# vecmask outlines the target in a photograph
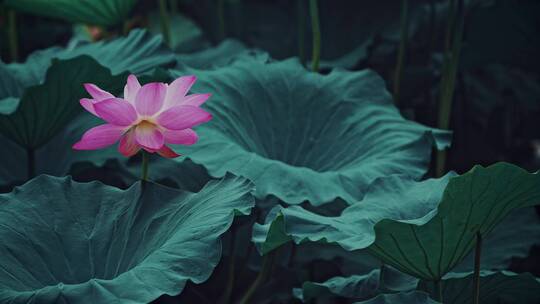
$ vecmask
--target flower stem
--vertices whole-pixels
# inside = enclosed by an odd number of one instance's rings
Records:
[[[28,180],[29,180],[35,177],[35,150],[32,148],[27,148],[27,176]]]
[[[303,4],[303,0],[297,0],[297,15],[298,37],[298,48],[299,58],[302,65],[306,64],[305,63],[305,13]]]
[[[453,97],[457,72],[459,64],[459,58],[461,49],[465,16],[463,0],[459,0],[455,19],[456,18],[460,18],[458,22],[453,22],[453,7],[448,8],[450,9],[449,23],[455,28],[452,30],[447,30],[447,34],[452,36],[451,46],[445,46],[445,50],[448,47],[444,55],[444,63],[441,82],[441,93],[439,107],[438,124],[438,128],[446,130],[449,128]],[[437,176],[441,176],[444,174],[446,165],[446,151],[439,151],[437,157],[436,172]],[[454,0],[450,0],[450,5],[453,5]],[[447,41],[449,41],[450,37],[447,37]]]
[[[159,0],[160,17],[162,33],[165,43],[170,46],[170,22],[167,10],[167,7],[166,0]]]
[[[225,11],[224,13],[225,7],[225,1],[223,0],[218,0],[217,8],[218,16],[218,32],[220,41],[225,39]]]
[[[393,85],[394,100],[397,105],[400,100],[400,88],[403,71],[406,49],[407,45],[408,33],[408,26],[409,22],[408,11],[408,0],[402,0],[401,22],[400,42],[397,55],[397,62],[395,70]]]
[[[476,234],[476,242],[475,255],[474,264],[473,289],[474,287],[473,294],[473,303],[475,304],[479,304],[480,302],[480,271],[481,257],[482,237],[479,231]]]
[[[385,286],[384,282],[385,272],[385,268],[384,263],[381,263],[380,267],[379,268],[379,287],[381,288]]]
[[[12,63],[18,61],[18,44],[17,25],[16,14],[14,10],[9,10],[8,13],[8,30],[9,50]]]
[[[294,242],[292,242],[291,247],[291,249],[288,262],[287,264],[288,268],[292,268],[293,266],[296,255],[297,250],[296,245]]]
[[[178,5],[177,0],[169,0],[169,4],[171,12],[173,15],[177,13],[178,13]]]
[[[128,19],[124,20],[122,27],[122,35],[125,36],[129,35],[130,27],[131,29],[130,21],[131,20]]]
[[[148,174],[149,158],[149,153],[143,150],[142,153],[142,171],[141,180],[146,181],[148,181]]]
[[[251,303],[250,300],[255,292],[261,285],[265,283],[272,271],[275,257],[277,250],[274,250],[269,253],[263,257],[262,267],[258,275],[244,295],[239,303],[242,304],[246,304]]]
[[[441,303],[443,303],[443,297],[442,286],[442,282],[440,278],[439,280],[435,281],[434,280],[435,290],[435,296],[437,301]]]
[[[457,0],[449,0],[448,3],[448,8],[447,25],[445,37],[445,43],[444,47],[445,53],[449,50],[451,46],[452,34],[453,30],[454,30],[456,14],[455,7],[455,1]]]
[[[230,257],[228,271],[228,277],[225,289],[218,303],[223,304],[229,303],[232,293],[234,287],[235,275],[235,269],[236,243],[236,239],[237,229],[233,222],[233,225],[231,226],[230,253]]]
[[[313,41],[312,50],[312,71],[318,72],[319,68],[320,57],[321,47],[321,38],[320,25],[318,9],[318,0],[310,0],[310,10],[312,30]]]

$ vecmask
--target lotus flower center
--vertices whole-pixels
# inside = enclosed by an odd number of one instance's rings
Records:
[[[147,120],[143,120],[137,124],[137,127],[141,129],[142,130],[152,130],[158,127],[157,126],[157,125],[152,122],[151,122]]]

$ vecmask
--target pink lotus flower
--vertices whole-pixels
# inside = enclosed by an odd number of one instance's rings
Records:
[[[211,94],[198,94],[186,95],[196,80],[196,76],[186,76],[176,79],[169,85],[165,83],[148,83],[141,87],[135,75],[130,75],[125,86],[123,98],[117,98],[93,84],[83,84],[92,99],[84,98],[80,100],[81,105],[89,112],[106,121],[107,123],[93,128],[84,133],[80,141],[73,145],[74,150],[93,150],[107,147],[120,140],[118,148],[119,152],[128,157],[137,153],[141,148],[151,153],[155,152],[164,157],[173,158],[179,156],[165,144],[172,144],[191,145],[197,142],[198,136],[191,128],[202,123],[209,121],[213,116],[199,107],[209,98]]]

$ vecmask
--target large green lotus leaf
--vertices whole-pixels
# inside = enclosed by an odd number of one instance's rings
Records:
[[[440,303],[430,298],[429,295],[423,292],[415,291],[411,291],[411,292],[391,294],[381,294],[374,298],[364,301],[356,302],[353,304],[437,304]]]
[[[225,40],[215,47],[205,49],[197,52],[186,54],[179,54],[177,57],[177,69],[182,71],[190,68],[195,69],[204,70],[222,67],[228,65],[234,60],[239,60],[245,56],[257,58],[262,62],[268,62],[270,59],[268,54],[262,51],[247,48],[244,44],[237,40],[231,39]]]
[[[480,271],[480,303],[522,304],[536,304],[540,302],[540,280],[529,273],[524,273],[518,274],[506,271],[497,272],[487,271]],[[445,304],[472,304],[473,286],[473,276],[471,272],[465,273],[455,273],[453,272],[446,275],[442,283],[442,291],[443,299]],[[434,293],[434,287],[432,282],[425,282],[423,281],[419,283],[419,289]]]
[[[263,255],[291,240],[298,244],[304,241],[319,241],[337,243],[346,250],[350,251],[367,248],[375,242],[375,224],[383,219],[408,220],[425,216],[431,214],[441,199],[444,190],[453,172],[439,179],[431,179],[420,182],[416,182],[408,177],[400,176],[393,176],[376,179],[369,187],[366,194],[362,200],[348,207],[338,216],[334,217],[321,215],[307,210],[299,206],[291,206],[286,208],[276,207],[270,211],[263,225],[255,224],[252,238],[258,250]]]
[[[375,296],[380,292],[389,291],[395,292],[408,291],[416,289],[418,283],[418,279],[401,273],[390,268],[383,267],[383,275],[381,278],[381,270],[377,269],[373,270],[367,274],[363,275],[354,275],[347,277],[335,277],[321,283],[313,282],[305,282],[301,288],[292,290],[297,298],[307,303],[313,299],[344,297],[357,300],[363,300],[371,298]]]
[[[307,201],[314,205],[321,205],[339,198],[351,203],[361,198],[370,183],[378,177],[402,173],[417,179],[424,174],[429,163],[432,146],[445,147],[449,144],[450,133],[432,129],[404,119],[393,105],[390,94],[386,91],[384,81],[372,71],[349,72],[341,69],[333,70],[328,76],[309,72],[295,59],[266,64],[255,58],[243,58],[226,67],[200,72],[198,81],[194,87],[194,92],[211,92],[214,96],[204,105],[214,116],[213,120],[197,129],[201,138],[198,145],[181,149],[193,162],[203,165],[213,177],[219,177],[229,172],[246,177],[256,184],[256,197],[262,199],[273,196],[288,204],[297,204]],[[173,76],[179,76],[186,72],[172,71]]]
[[[53,58],[62,59],[71,59],[81,55],[87,55],[92,57],[102,65],[110,69],[113,74],[117,74],[128,71],[137,74],[148,72],[155,68],[169,65],[174,63],[175,59],[174,53],[165,46],[160,36],[155,36],[144,30],[137,29],[131,31],[127,37],[121,37],[108,41],[102,41],[94,43],[80,40],[73,40],[66,48],[58,47],[54,47],[33,52],[24,63],[13,63],[6,66],[13,74],[18,81],[25,86],[40,84],[42,82],[46,72],[50,65]]]
[[[365,197],[362,201],[345,209],[341,215],[336,217],[321,216],[297,206],[285,208],[277,207],[270,212],[264,225],[255,224],[252,238],[261,254],[265,254],[291,240],[297,243],[304,241],[318,241],[335,242],[347,250],[367,248],[383,261],[406,273],[428,280],[437,280],[461,262],[473,248],[477,232],[486,237],[501,220],[514,209],[535,205],[540,202],[540,174],[531,174],[520,168],[506,163],[498,163],[486,168],[477,166],[464,175],[450,178],[450,174],[441,179],[433,179],[420,182],[414,182],[397,176],[380,179],[373,183]]]
[[[4,4],[20,11],[32,14],[62,19],[74,23],[82,23],[105,26],[111,26],[119,24],[124,21],[137,1],[138,0],[80,0],[76,1],[70,0],[5,0]]]
[[[250,194],[253,185],[246,180],[229,175],[223,179],[210,182],[198,193],[184,192],[151,183],[138,183],[126,190],[106,186],[98,182],[84,183],[73,182],[69,177],[59,178],[41,175],[11,193],[0,195],[0,234],[2,241],[0,267],[0,298],[2,302],[17,303],[147,303],[164,294],[175,295],[180,293],[188,280],[198,284],[207,280],[221,256],[220,237],[232,223],[235,214],[249,214],[255,200]]]
[[[536,173],[532,174],[516,166],[506,163],[498,163],[488,167],[476,166],[470,171],[463,175],[453,178],[445,189],[443,197],[434,214],[408,221],[397,221],[386,219],[376,224],[376,242],[369,248],[373,253],[389,264],[407,273],[429,280],[437,280],[459,263],[474,248],[477,232],[485,238],[512,210],[535,205],[540,203],[540,174]]]
[[[77,58],[61,61],[55,61],[47,73],[46,78],[43,84],[27,88],[24,93],[15,111],[7,115],[0,115],[0,134],[12,140],[25,148],[35,149],[46,143],[63,129],[67,123],[76,117],[83,110],[78,101],[87,95],[83,87],[83,83],[93,83],[111,92],[119,92],[123,87],[127,75],[112,76],[107,68],[102,67],[94,60],[86,55]]]
[[[534,207],[529,208],[519,209],[512,212],[498,225],[494,228],[492,232],[483,240],[481,261],[482,269],[491,270],[503,270],[508,269],[511,265],[513,258],[524,258],[528,256],[533,245],[540,245],[540,219]],[[474,252],[471,252],[462,262],[451,271],[456,272],[467,272],[473,270],[474,262]]]

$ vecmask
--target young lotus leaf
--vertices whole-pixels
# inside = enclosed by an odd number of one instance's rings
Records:
[[[126,19],[137,0],[77,0],[79,1],[67,0],[5,0],[3,4],[26,13],[62,19],[74,23],[82,23],[94,25],[111,26],[119,24]]]
[[[314,299],[331,298],[335,298],[339,297],[348,298],[356,300],[363,300],[371,298],[381,292],[390,291],[395,292],[415,290],[418,283],[418,279],[401,273],[390,268],[383,267],[383,277],[380,269],[373,269],[370,273],[363,275],[354,275],[347,277],[335,277],[321,283],[311,282],[305,282],[300,289],[293,289],[295,296],[304,302],[308,302]],[[388,287],[385,281],[389,281]]]
[[[211,181],[198,193],[183,192],[151,183],[137,183],[125,191],[96,182],[86,183],[75,183],[69,177],[59,178],[42,175],[9,194],[0,195],[0,236],[3,241],[0,245],[0,301],[13,303],[149,303],[163,294],[176,295],[180,293],[188,280],[198,284],[207,280],[221,256],[220,237],[232,223],[235,214],[249,214],[255,202],[250,193],[252,186],[247,180],[228,175],[222,180]]]
[[[387,294],[381,294],[374,298],[364,301],[352,303],[355,304],[397,304],[395,303],[404,304],[437,304],[440,302],[435,301],[429,297],[429,295],[423,292],[415,291],[405,293]]]
[[[53,47],[33,52],[24,63],[12,63],[7,65],[7,69],[10,70],[17,80],[25,86],[36,85],[42,83],[47,69],[50,67],[52,59],[71,59],[83,55],[87,55],[92,57],[102,65],[110,69],[113,74],[117,74],[128,71],[132,73],[137,74],[148,72],[155,68],[164,66],[175,63],[175,54],[167,48],[160,36],[155,36],[144,30],[137,29],[130,32],[127,37],[120,37],[113,40],[90,43],[86,41],[74,40],[66,48],[58,47]]]
[[[55,135],[63,129],[65,125],[82,111],[78,101],[87,95],[83,88],[83,83],[92,82],[103,88],[116,92],[120,91],[127,75],[111,76],[110,71],[100,65],[87,55],[64,61],[55,61],[47,73],[46,78],[43,84],[26,89],[15,111],[10,114],[0,116],[0,134],[28,149],[35,149],[46,143]]]
[[[367,248],[383,261],[408,274],[428,280],[437,280],[461,262],[474,246],[477,232],[484,237],[512,210],[528,206],[532,206],[540,202],[540,174],[531,174],[520,168],[506,163],[498,163],[486,168],[477,166],[464,175],[450,178],[451,174],[439,179],[433,179],[420,182],[415,182],[395,176],[376,180],[362,201],[347,208],[337,217],[326,217],[308,211],[300,207],[276,208],[269,214],[265,225],[255,225],[253,239],[262,255],[292,239],[298,244],[305,240],[335,242],[347,250]]]
[[[524,273],[518,274],[507,271],[496,272],[488,271],[480,271],[480,303],[508,303],[531,304],[536,304],[540,302],[540,280],[529,273]],[[472,298],[473,290],[473,275],[471,272],[465,273],[452,273],[446,275],[442,282],[442,294],[445,304],[473,304]],[[434,292],[434,287],[432,282],[427,282],[421,281],[418,288],[425,291]]]
[[[199,80],[193,89],[198,92],[215,92],[210,103],[204,105],[215,118],[212,122],[199,128],[201,140],[197,145],[181,150],[193,161],[204,166],[213,177],[220,177],[229,172],[248,178],[256,184],[256,197],[262,199],[273,195],[288,204],[299,204],[305,201],[318,205],[331,202],[338,198],[350,203],[360,199],[370,183],[378,177],[401,173],[417,178],[424,174],[428,165],[433,144],[442,149],[449,144],[449,133],[432,129],[404,119],[393,105],[390,94],[386,91],[384,81],[372,71],[351,72],[339,69],[333,71],[328,75],[310,73],[295,59],[266,64],[255,58],[243,58],[226,67],[198,73]]]

